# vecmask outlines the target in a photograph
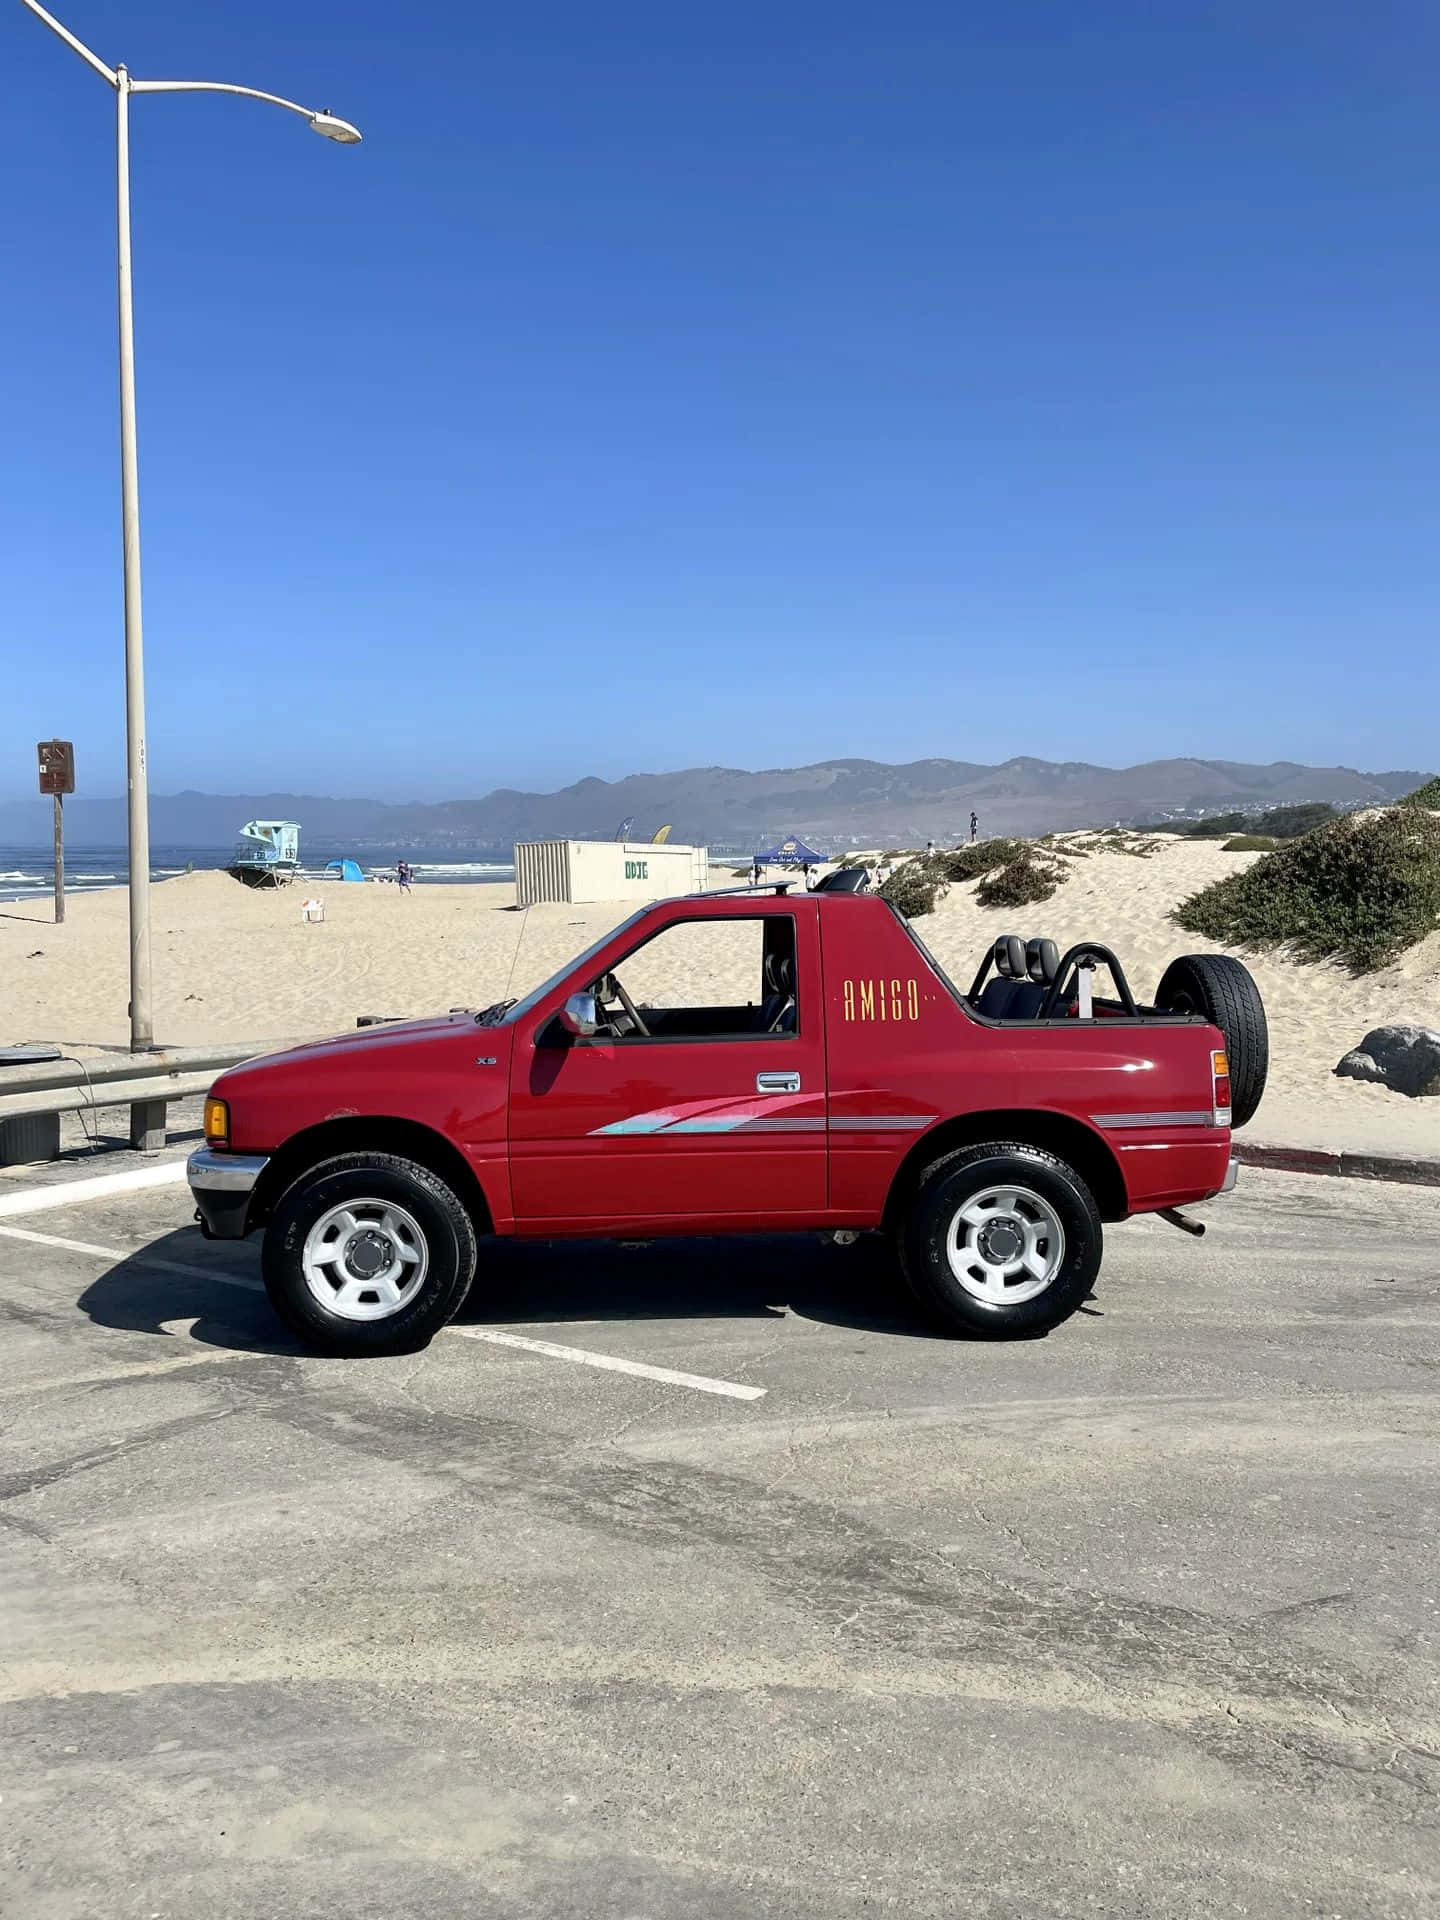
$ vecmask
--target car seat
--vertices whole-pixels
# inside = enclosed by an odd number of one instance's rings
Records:
[[[1059,968],[1060,955],[1056,942],[1047,938],[1033,938],[1027,941],[1013,935],[1006,935],[997,940],[994,951],[995,977],[983,988],[976,1009],[985,1018],[1010,1021],[1036,1019],[1040,1013]]]
[[[1025,979],[1018,983],[1003,1017],[1010,1020],[1036,1019],[1040,1013],[1059,968],[1060,954],[1055,942],[1047,938],[1032,938],[1025,945]]]
[[[767,992],[760,1011],[760,1031],[767,1034],[794,1032],[796,1022],[795,963],[792,955],[773,951],[765,956],[764,969]]]
[[[977,1010],[984,1018],[999,1020],[1011,1017],[1011,1005],[1016,994],[1025,982],[1026,968],[1026,944],[1019,936],[1005,935],[997,939],[993,952],[996,976],[984,986],[977,1003]]]

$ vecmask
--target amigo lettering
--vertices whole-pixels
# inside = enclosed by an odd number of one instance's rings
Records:
[[[883,978],[847,979],[842,981],[842,1017],[847,1022],[895,1023],[918,1020],[920,1008],[918,979]]]

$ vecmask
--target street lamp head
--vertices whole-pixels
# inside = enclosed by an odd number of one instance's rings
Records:
[[[332,114],[326,109],[310,115],[309,124],[312,129],[338,144],[351,145],[361,143],[362,135],[354,125]]]

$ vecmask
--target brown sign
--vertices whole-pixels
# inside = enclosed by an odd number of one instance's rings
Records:
[[[75,787],[73,742],[59,740],[38,743],[39,777],[39,791],[42,796],[73,794]]]

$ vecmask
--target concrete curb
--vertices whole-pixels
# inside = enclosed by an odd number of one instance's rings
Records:
[[[1235,1141],[1231,1147],[1235,1158],[1242,1165],[1267,1169],[1440,1187],[1440,1158],[1390,1156]]]

